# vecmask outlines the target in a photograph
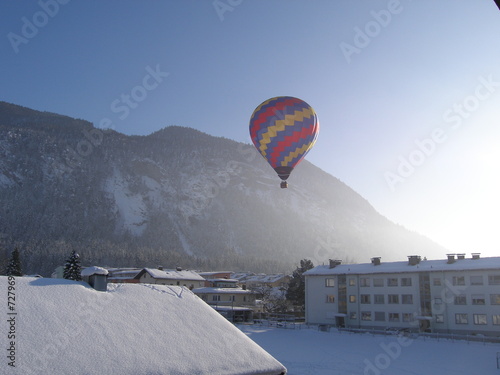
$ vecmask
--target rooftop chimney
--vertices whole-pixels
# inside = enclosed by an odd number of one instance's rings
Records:
[[[330,263],[329,268],[331,269],[336,267],[336,266],[340,265],[342,261],[340,260],[334,260],[330,259]]]
[[[372,260],[371,261],[374,266],[377,266],[381,264],[381,257],[374,257],[370,259]]]
[[[472,259],[480,259],[480,254],[482,253],[471,253],[472,257]]]
[[[460,253],[462,254],[457,254],[457,259],[460,260],[464,260],[465,258],[465,253]]]
[[[447,254],[447,259],[448,257],[447,263],[450,264],[455,262],[455,254]]]
[[[421,259],[421,257],[417,255],[410,255],[412,256],[408,256],[408,265],[414,266],[420,263]]]

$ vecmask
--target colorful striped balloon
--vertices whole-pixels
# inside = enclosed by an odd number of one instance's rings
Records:
[[[310,105],[300,99],[287,96],[270,98],[258,106],[253,113],[250,120],[250,135],[253,143],[261,154],[275,170],[282,181],[281,187],[287,187],[286,181],[293,169],[305,156],[313,146],[319,133],[319,124],[316,113]]]

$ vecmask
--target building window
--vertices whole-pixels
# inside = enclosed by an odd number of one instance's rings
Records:
[[[371,321],[372,320],[371,313],[372,312],[361,312],[361,320],[367,321]]]
[[[388,278],[387,281],[387,286],[393,287],[394,286],[398,286],[398,279],[396,278]]]
[[[434,300],[434,304],[438,305],[442,304],[442,298],[435,298]]]
[[[401,278],[401,286],[412,286],[412,279],[410,278]]]
[[[485,305],[485,296],[481,294],[473,294],[472,297],[472,304],[475,305]]]
[[[500,325],[500,315],[493,315],[492,317],[492,321],[493,325]]]
[[[384,285],[384,279],[380,278],[377,278],[373,279],[373,286],[376,287],[383,287]]]
[[[483,276],[470,276],[470,284],[473,285],[483,285]]]
[[[394,322],[399,322],[400,320],[400,314],[398,313],[389,313],[389,321]]]
[[[433,278],[433,285],[436,286],[441,286],[441,279],[437,278]]]
[[[489,285],[500,285],[500,275],[488,275]]]
[[[399,295],[395,294],[389,294],[388,297],[388,303],[391,304],[399,304]]]
[[[374,320],[377,321],[385,321],[385,312],[375,312],[374,315]]]
[[[402,314],[403,320],[403,322],[413,322],[414,318],[413,319],[413,314],[411,313],[404,313]]]
[[[334,295],[327,295],[326,298],[326,303],[333,303],[335,302],[335,298]]]
[[[213,295],[212,298],[213,301],[220,301],[220,295]]]
[[[455,285],[465,285],[465,277],[463,276],[454,276],[452,279],[452,284]]]
[[[334,287],[335,285],[335,279],[333,278],[326,278],[325,281],[325,286],[328,287]]]
[[[234,302],[235,300],[235,296],[233,295],[234,296],[229,296],[229,301]]]
[[[476,325],[487,325],[487,315],[485,314],[473,314],[473,318],[475,326]]]
[[[368,304],[372,303],[370,301],[370,295],[360,295],[360,303],[363,304]]]
[[[467,304],[466,299],[466,295],[459,295],[454,297],[454,304],[457,305],[465,305]]]
[[[349,319],[354,320],[358,319],[357,318],[357,313],[355,312],[350,312],[349,317]]]
[[[493,305],[500,305],[500,294],[490,294],[490,303]]]
[[[437,314],[435,315],[436,323],[444,323],[444,315],[442,314]]]
[[[370,279],[368,278],[360,278],[360,286],[363,287],[369,287],[370,285]]]
[[[456,314],[455,315],[455,323],[458,324],[468,324],[468,315],[466,314],[458,313]]]
[[[355,303],[356,301],[356,295],[350,295],[349,298],[349,302],[351,303]]]
[[[409,294],[403,294],[402,297],[402,304],[413,304],[413,295]]]
[[[385,302],[385,300],[384,295],[379,294],[375,294],[374,297],[374,304],[384,304]]]
[[[355,286],[356,284],[356,279],[354,278],[349,278],[349,286]]]

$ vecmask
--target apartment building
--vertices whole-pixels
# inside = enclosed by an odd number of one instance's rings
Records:
[[[343,264],[337,260],[331,260],[329,265],[318,266],[305,273],[306,287],[306,322],[313,324],[325,324],[342,327],[376,329],[407,329],[412,331],[491,335],[500,336],[500,257],[481,258],[479,253],[473,253],[469,259],[463,254],[448,254],[447,259],[435,260],[421,260],[420,256],[409,256],[407,262],[382,262],[380,258],[372,258],[371,263],[359,264]]]

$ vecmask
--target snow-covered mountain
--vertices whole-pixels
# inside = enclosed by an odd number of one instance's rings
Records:
[[[147,136],[127,136],[114,131],[94,128],[89,122],[0,102],[0,233],[3,244],[0,260],[5,259],[8,249],[19,244],[26,272],[48,274],[75,249],[80,253],[83,263],[118,266],[176,266],[270,272],[289,271],[303,258],[311,259],[315,265],[333,258],[363,262],[374,256],[381,256],[387,260],[399,260],[410,254],[423,254],[445,250],[428,239],[393,223],[375,211],[367,201],[339,180],[305,161],[293,172],[288,189],[280,189],[275,173],[250,145],[208,135],[193,129],[171,126]]]

